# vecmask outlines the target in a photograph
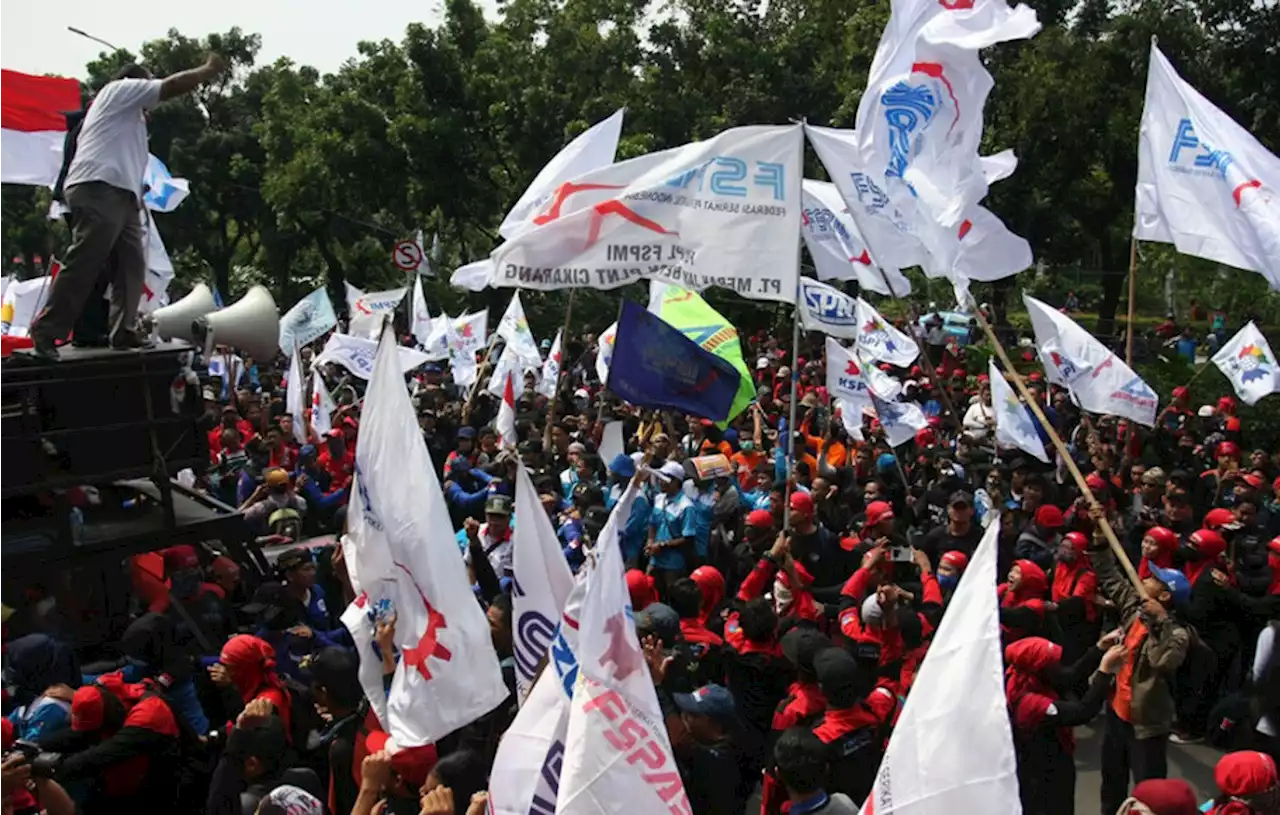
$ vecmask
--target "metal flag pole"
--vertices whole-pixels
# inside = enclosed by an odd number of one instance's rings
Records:
[[[797,394],[799,374],[798,367],[798,349],[800,337],[800,286],[797,278],[793,307],[793,326],[792,337],[790,399],[786,443],[787,458],[786,463],[786,483],[784,492],[783,529],[790,530],[790,499],[794,474],[796,455],[795,445],[797,405]],[[801,255],[798,247],[797,270],[799,270]]]
[[[1041,424],[1046,429],[1055,448],[1066,464],[1077,485],[1087,499],[1092,508],[1103,509],[1073,459],[1066,445],[1048,419],[1008,357],[1007,353],[980,309],[975,307],[975,314],[988,339],[992,344],[1006,371],[1013,383]],[[1104,513],[1100,513],[1098,522],[1114,553],[1139,595],[1144,599],[1148,598],[1143,584]]]
[[[1132,367],[1133,363],[1135,320],[1137,247],[1137,237],[1131,237],[1131,242],[1129,262],[1129,278],[1126,338],[1126,364]]]

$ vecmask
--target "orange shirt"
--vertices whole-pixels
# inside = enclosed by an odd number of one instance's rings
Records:
[[[732,455],[731,460],[737,468],[737,473],[739,484],[743,489],[750,489],[755,469],[765,458],[765,454],[755,450],[749,451],[740,451]]]
[[[1129,654],[1117,677],[1112,693],[1112,707],[1118,717],[1127,722],[1131,722],[1132,678],[1135,664],[1139,656],[1139,646],[1148,632],[1144,623],[1136,617],[1125,635],[1123,643]]]

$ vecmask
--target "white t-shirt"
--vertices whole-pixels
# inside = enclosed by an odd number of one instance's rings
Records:
[[[155,107],[159,103],[162,80],[122,79],[110,82],[97,93],[86,115],[64,185],[70,187],[76,184],[97,181],[132,192],[140,198],[148,159],[147,127],[143,109]]]
[[[984,405],[979,401],[969,406],[963,419],[963,428],[966,433],[980,441],[986,438],[989,429],[986,423],[988,419],[994,422],[994,415],[991,407]]]

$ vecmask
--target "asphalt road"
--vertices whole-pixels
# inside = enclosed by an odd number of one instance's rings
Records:
[[[1075,807],[1075,815],[1099,815],[1101,729],[1085,726],[1076,729],[1076,755],[1077,777]],[[1203,745],[1180,745],[1170,742],[1168,752],[1169,776],[1186,779],[1197,792],[1201,802],[1209,799],[1217,789],[1213,779],[1213,770],[1222,754],[1219,750]]]

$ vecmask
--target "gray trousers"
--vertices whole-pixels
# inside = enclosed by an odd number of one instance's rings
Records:
[[[138,200],[135,194],[102,182],[87,182],[66,188],[66,201],[72,213],[72,242],[63,268],[51,286],[47,303],[33,329],[33,334],[53,339],[64,339],[72,329],[100,275],[111,274],[110,332],[113,338],[133,330],[146,273],[146,255]]]

